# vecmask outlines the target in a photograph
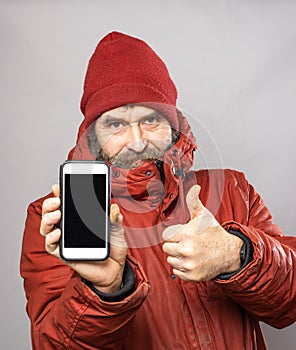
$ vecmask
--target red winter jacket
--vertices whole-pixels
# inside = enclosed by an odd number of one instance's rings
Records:
[[[296,321],[296,237],[284,237],[278,226],[274,225],[270,214],[260,197],[241,173],[229,170],[190,171],[195,143],[186,120],[180,115],[182,134],[175,146],[166,153],[164,160],[164,186],[156,162],[147,162],[142,166],[127,173],[122,169],[114,169],[112,183],[113,201],[119,203],[124,219],[125,232],[129,246],[128,262],[134,271],[135,279],[135,291],[121,302],[103,302],[81,279],[71,268],[45,251],[44,238],[39,233],[43,197],[29,206],[23,242],[21,268],[27,299],[27,311],[31,321],[32,343],[34,349],[88,349],[159,350],[192,349],[215,350],[267,349],[258,322],[263,321],[277,328],[288,326]],[[254,258],[245,268],[228,280],[214,280],[195,283],[185,282],[173,276],[162,249],[162,231],[167,226],[188,221],[189,215],[184,200],[186,193],[197,182],[201,187],[200,199],[225,228],[239,230],[253,242]],[[71,158],[86,159],[91,157],[81,134],[80,141],[71,153]]]

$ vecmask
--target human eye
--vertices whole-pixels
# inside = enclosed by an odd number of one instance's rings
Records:
[[[121,129],[119,128],[123,127],[123,123],[119,121],[115,121],[110,123],[109,122],[109,127],[115,129]]]
[[[125,129],[126,127],[126,123],[124,121],[120,120],[111,120],[107,122],[107,127],[111,132],[115,132],[116,133],[121,131]]]
[[[155,116],[149,116],[147,117],[142,120],[142,124],[146,125],[147,126],[157,126],[159,123],[159,118]]]

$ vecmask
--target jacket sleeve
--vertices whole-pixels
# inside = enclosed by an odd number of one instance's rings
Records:
[[[230,297],[240,304],[241,306],[259,320],[269,324],[274,327],[281,328],[288,326],[296,321],[296,237],[290,236],[285,236],[277,225],[273,224],[271,215],[260,196],[246,180],[242,174],[238,173],[238,181],[241,185],[241,191],[245,193],[246,198],[244,200],[248,207],[246,217],[240,220],[230,221],[222,225],[226,230],[231,229],[240,231],[249,238],[252,242],[254,250],[253,261],[251,262],[236,275],[226,281],[218,280],[216,281]],[[234,200],[233,205],[241,205]]]
[[[134,271],[136,284],[134,292],[122,301],[116,302],[104,302],[82,281],[81,277],[62,261],[52,256],[45,251],[45,240],[39,233],[42,199],[29,206],[23,241],[21,261],[21,274],[24,279],[24,284],[27,300],[27,312],[31,321],[32,349],[84,349],[88,350],[101,349],[121,349],[123,345],[123,340],[126,335],[136,313],[143,302],[148,292],[148,282],[140,266],[132,259],[128,257],[128,263]]]

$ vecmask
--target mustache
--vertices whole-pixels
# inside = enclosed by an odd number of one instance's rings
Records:
[[[108,159],[104,159],[107,160],[113,165],[117,167],[129,169],[133,167],[133,164],[137,161],[142,161],[156,159],[162,159],[164,155],[165,151],[157,149],[158,148],[153,148],[149,149],[146,149],[141,152],[136,152],[132,150],[129,150],[121,154],[118,154]]]

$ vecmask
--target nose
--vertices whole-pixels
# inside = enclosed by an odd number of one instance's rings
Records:
[[[147,140],[144,138],[143,137],[141,129],[138,123],[136,123],[130,125],[128,139],[127,148],[134,151],[135,152],[140,153],[146,148],[147,144]]]

